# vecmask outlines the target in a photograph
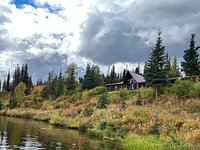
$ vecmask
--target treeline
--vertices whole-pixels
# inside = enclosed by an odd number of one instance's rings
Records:
[[[167,86],[170,84],[169,79],[170,78],[176,77],[180,77],[180,70],[177,64],[177,61],[175,56],[172,63],[171,63],[167,53],[165,53],[165,46],[163,46],[163,42],[161,36],[161,32],[159,32],[158,35],[155,46],[152,50],[146,62],[145,61],[144,71],[144,75],[146,82],[146,86],[149,87],[156,87]],[[190,77],[194,76],[198,76],[200,73],[200,61],[199,57],[198,50],[200,47],[195,45],[195,34],[191,34],[189,48],[184,51],[183,60],[181,63],[181,70],[186,76],[190,76]]]
[[[20,67],[19,65],[16,67],[14,72],[13,75],[12,82],[11,79],[10,71],[8,72],[7,79],[3,81],[2,91],[11,92],[12,92],[13,95],[14,93],[15,87],[21,82],[25,83],[26,85],[26,92],[25,90],[26,95],[30,94],[30,89],[31,89],[33,85],[32,81],[32,77],[33,76],[29,75],[28,70],[28,65],[26,64],[24,64]]]
[[[43,82],[41,79],[37,81],[37,85],[43,85],[44,87],[42,93],[42,97],[48,99],[55,99],[60,96],[63,95],[69,95],[74,93],[92,89],[98,86],[102,86],[106,84],[120,82],[122,82],[125,76],[126,70],[125,70],[121,73],[116,73],[115,69],[115,65],[113,65],[111,70],[109,74],[107,75],[106,75],[100,71],[100,69],[98,65],[91,65],[88,63],[85,70],[86,70],[84,76],[77,79],[77,74],[78,68],[76,64],[72,63],[67,66],[64,76],[61,71],[58,76],[53,71],[49,72],[48,79],[47,81]]]
[[[70,95],[74,93],[92,89],[98,86],[102,86],[102,85],[124,81],[126,74],[127,70],[125,69],[119,73],[116,73],[115,66],[114,64],[107,74],[102,73],[98,65],[92,65],[88,63],[85,69],[85,73],[83,77],[77,77],[78,67],[76,63],[70,63],[67,67],[64,73],[60,72],[58,75],[53,72],[55,71],[50,71],[48,77],[47,81],[43,81],[40,79],[37,81],[36,86],[42,86],[42,98],[45,99],[54,100],[59,97],[63,95]],[[180,77],[181,75],[181,71],[185,73],[186,76],[196,76],[200,74],[200,63],[199,56],[198,52],[199,46],[195,46],[195,34],[192,34],[190,40],[189,48],[184,51],[183,60],[181,63],[181,68],[178,66],[176,57],[174,57],[172,62],[167,53],[165,53],[165,46],[163,46],[163,42],[161,37],[161,33],[159,31],[155,46],[150,53],[148,58],[145,63],[143,75],[146,81],[146,87],[151,87],[170,86],[169,78]],[[2,89],[0,93],[1,95],[0,97],[4,99],[9,99],[9,107],[12,108],[19,106],[23,103],[24,99],[23,97],[31,94],[32,89],[33,85],[31,76],[28,72],[28,66],[29,65],[25,64],[20,67],[19,65],[16,67],[11,80],[11,75],[9,70],[7,78],[3,83]],[[139,64],[133,71],[136,73],[141,74]],[[1,104],[1,98],[0,101]]]
[[[126,74],[126,70],[120,73],[116,73],[114,64],[111,69],[107,75],[101,72],[98,65],[92,65],[88,63],[85,69],[85,76],[77,78],[78,68],[77,63],[72,63],[67,66],[64,74],[60,71],[58,75],[52,71],[49,72],[47,81],[43,81],[39,78],[35,86],[34,86],[32,82],[32,78],[28,71],[28,64],[23,64],[20,68],[19,64],[15,69],[11,79],[11,74],[9,70],[7,77],[4,81],[2,88],[0,86],[0,98],[5,99],[9,100],[8,108],[14,108],[20,106],[24,103],[25,99],[24,97],[30,95],[33,87],[38,86],[42,86],[42,98],[45,99],[54,100],[59,97],[63,95],[70,95],[74,93],[92,89],[98,86],[102,86],[106,84],[118,82],[122,82]],[[0,106],[2,100],[0,99]]]
[[[4,80],[2,88],[0,92],[0,107],[1,109],[2,97],[9,97],[9,107],[12,108],[16,107],[17,106],[16,93],[24,93],[25,95],[29,95],[31,93],[31,89],[33,86],[32,80],[32,76],[28,73],[28,66],[27,64],[23,64],[20,68],[19,64],[15,69],[13,75],[12,79],[11,81],[11,76],[10,71],[9,71],[6,79]],[[22,83],[24,84],[23,92],[22,90],[21,92],[19,91],[23,89],[18,89],[20,88],[19,84]],[[0,84],[1,86],[1,81]],[[20,92],[15,92],[18,91]],[[18,94],[17,96],[19,96]]]

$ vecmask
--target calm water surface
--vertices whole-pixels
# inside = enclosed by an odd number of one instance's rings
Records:
[[[42,149],[49,150],[101,150],[119,150],[123,149],[119,147],[121,147],[118,143],[109,141],[100,140],[92,138],[73,130],[69,130],[58,128],[43,122],[17,118],[4,117],[0,117],[0,150],[20,149],[23,150],[38,150]]]

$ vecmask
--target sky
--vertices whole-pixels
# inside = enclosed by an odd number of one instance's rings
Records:
[[[166,51],[172,59],[176,55],[179,61],[182,61],[183,51],[188,48],[191,33],[196,33],[196,45],[200,44],[199,40],[200,36],[200,0],[106,0],[0,0],[0,79],[5,78],[9,68],[13,71],[17,64],[21,65],[27,63],[29,67],[30,72],[35,80],[42,77],[46,81],[48,72],[53,69],[58,75],[60,69],[64,71],[68,64],[72,62],[77,63],[81,72],[87,63],[96,64],[100,66],[102,71],[106,72],[108,67],[115,63],[116,71],[122,71],[127,65],[130,70],[137,66],[138,62],[142,66],[147,59],[149,54],[155,43],[158,31],[162,30],[163,45],[165,45]]]

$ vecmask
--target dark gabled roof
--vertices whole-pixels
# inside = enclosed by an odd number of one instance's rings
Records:
[[[133,78],[134,78],[137,83],[144,83],[145,81],[144,77],[131,71],[128,71],[132,77]]]

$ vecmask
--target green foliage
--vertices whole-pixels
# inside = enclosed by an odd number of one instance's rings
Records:
[[[55,114],[51,116],[49,121],[51,125],[52,124],[58,126],[66,126],[66,120],[63,116],[62,118],[59,114]]]
[[[40,109],[42,107],[42,103],[41,102],[37,102],[37,103],[32,105],[31,108],[34,109]]]
[[[11,90],[10,81],[10,69],[7,76],[7,77],[5,90],[8,92],[12,91]]]
[[[119,135],[119,133],[117,131],[118,127],[119,129],[118,124],[118,122],[114,120],[104,120],[100,121],[98,124],[97,122],[97,127],[89,130],[89,134],[93,136],[105,139],[117,139]]]
[[[67,87],[68,91],[74,91],[76,87],[76,82],[77,68],[77,64],[73,63],[72,63],[68,65],[66,72],[66,79]]]
[[[150,127],[148,131],[148,135],[149,134],[159,135],[160,133],[159,128],[161,124],[159,119],[156,117],[155,119],[154,117],[153,123]]]
[[[105,87],[103,86],[98,86],[93,89],[89,90],[89,95],[92,96],[93,96],[105,93],[107,91]]]
[[[17,101],[15,95],[14,93],[14,95],[10,97],[9,106],[11,109],[16,107],[17,105]]]
[[[46,99],[49,98],[49,91],[47,86],[45,85],[43,89],[42,90],[42,94],[41,92],[42,97]]]
[[[164,68],[166,72],[167,78],[171,77],[170,76],[171,64],[171,63],[170,59],[168,55],[167,53],[166,58],[166,59],[165,63]]]
[[[144,77],[146,81],[146,85],[149,87],[163,86],[168,84],[169,82],[168,83],[167,73],[165,67],[166,63],[165,48],[162,44],[161,33],[162,32],[159,32],[155,47],[150,54],[148,59],[145,65],[144,72]]]
[[[50,120],[50,116],[46,114],[39,114],[37,115],[36,115],[32,118],[35,120],[44,121],[48,122]]]
[[[189,92],[190,97],[195,98],[200,98],[200,83],[196,82],[195,84],[194,82],[194,85],[192,89],[190,89],[190,94]]]
[[[99,66],[94,66],[94,64],[91,68],[90,64],[88,64],[87,63],[86,72],[83,79],[82,86],[82,90],[89,90],[101,85],[102,85],[101,76]]]
[[[186,76],[190,76],[199,75],[200,69],[199,55],[197,50],[198,50],[199,47],[196,47],[195,44],[195,34],[191,34],[189,49],[186,49],[184,52],[183,58],[184,60],[185,61],[181,62],[182,70],[185,72]]]
[[[87,116],[91,116],[93,114],[94,110],[93,106],[89,104],[90,105],[87,105],[84,111],[84,115]]]
[[[107,105],[109,100],[107,95],[106,94],[102,94],[99,99],[97,104],[97,108],[102,109],[107,108]]]
[[[87,97],[96,96],[100,94],[106,93],[107,91],[108,90],[104,87],[102,86],[98,86],[95,88],[90,90],[86,90],[82,93],[82,97]]]
[[[21,81],[17,87],[16,85],[15,92],[15,98],[16,96],[17,104],[20,106],[25,100],[25,95],[26,97],[25,92],[26,88],[26,84],[22,82]]]
[[[170,139],[162,137],[154,136],[142,136],[134,135],[130,135],[126,137],[123,143],[125,149],[128,150],[188,150],[189,148],[189,146],[184,143],[185,142],[179,143],[175,143]]]
[[[140,98],[143,99],[149,99],[153,98],[155,94],[155,90],[152,88],[143,88],[145,89],[141,89],[140,92]]]
[[[55,93],[56,93],[56,97],[62,96],[64,93],[64,80],[61,75],[56,82]]]
[[[170,71],[170,77],[172,78],[181,76],[180,75],[180,73],[179,68],[177,62],[177,60],[176,55],[173,59],[173,60]]]
[[[1,111],[3,107],[1,95],[0,96],[0,109]]]
[[[99,128],[101,130],[105,130],[106,128],[107,122],[106,121],[102,121],[101,123],[100,121]]]
[[[53,110],[54,107],[53,106],[51,103],[52,102],[50,102],[46,100],[46,101],[43,102],[42,105],[41,109],[46,110]]]
[[[125,97],[129,96],[129,90],[126,88],[122,88],[121,90],[120,88],[119,95],[121,98],[127,98]]]
[[[24,63],[20,69],[20,66],[19,65],[16,67],[14,72],[12,84],[11,83],[12,87],[12,94],[14,91],[16,86],[21,82],[25,83],[26,87],[26,91],[24,91],[26,95],[29,95],[30,93],[30,89],[31,89],[33,84],[32,83],[32,78],[28,73],[28,66],[26,63],[24,66]]]
[[[180,97],[189,97],[189,95],[192,88],[193,90],[194,84],[192,81],[184,80],[186,81],[177,81],[174,86],[175,93]]]

